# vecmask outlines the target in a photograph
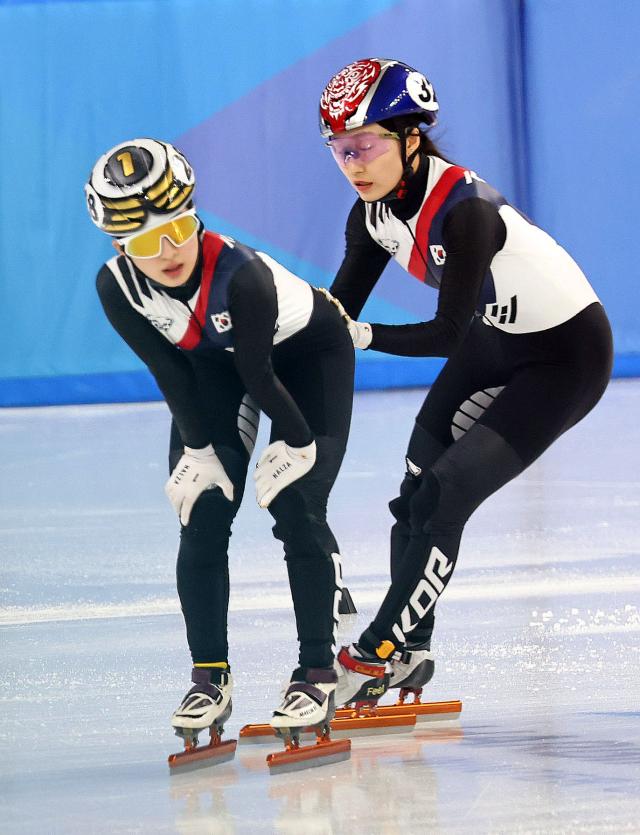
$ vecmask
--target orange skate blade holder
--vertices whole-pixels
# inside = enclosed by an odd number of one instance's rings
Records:
[[[332,732],[347,733],[351,736],[366,735],[377,733],[411,733],[416,725],[416,716],[410,713],[400,714],[393,713],[379,714],[373,711],[360,712],[354,708],[345,715],[336,716],[331,725]],[[337,714],[343,712],[337,710]]]
[[[316,733],[316,741],[314,745],[299,746],[298,742],[290,739],[285,741],[285,750],[269,754],[266,759],[270,774],[274,775],[343,761],[350,759],[351,747],[351,739],[332,740],[328,735]]]
[[[175,754],[171,754],[168,758],[168,763],[171,774],[184,773],[199,768],[228,762],[234,758],[238,740],[229,740],[222,742],[220,735],[213,727],[210,731],[210,740],[208,744],[199,746],[185,738],[185,750]]]
[[[380,720],[387,718],[403,716],[414,716],[417,723],[428,721],[442,721],[459,719],[462,708],[462,701],[454,700],[435,702],[421,702],[418,693],[413,701],[407,703],[406,695],[401,692],[401,697],[396,704],[385,705],[363,702],[337,710],[335,721],[350,718],[357,718],[374,717]],[[384,727],[381,722],[377,727]]]
[[[355,709],[341,709],[336,712],[336,717],[330,723],[331,734],[335,737],[342,738],[346,736],[367,735],[378,732],[393,732],[400,733],[412,731],[416,721],[415,715],[408,711],[401,713],[389,713],[378,715],[372,712],[359,714]],[[250,724],[243,727],[239,734],[239,741],[241,745],[269,742],[276,737],[276,732],[270,724]],[[311,728],[307,728],[301,731],[300,737],[308,739],[314,737],[315,731]]]
[[[358,703],[348,707],[338,709],[331,723],[331,732],[337,735],[348,732],[351,736],[369,734],[379,732],[396,733],[409,732],[416,723],[453,720],[459,719],[462,708],[462,701],[456,700],[435,702],[403,701],[395,704],[383,705],[367,702]],[[239,732],[239,741],[241,745],[269,742],[277,735],[270,724],[250,724],[244,726]],[[307,738],[313,731],[309,729],[301,734]]]

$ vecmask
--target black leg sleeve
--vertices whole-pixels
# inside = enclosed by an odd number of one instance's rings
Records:
[[[302,479],[298,486],[294,483],[275,498],[269,509],[276,522],[273,531],[275,537],[283,542],[300,648],[299,655],[299,667],[331,667],[334,657],[339,604],[342,591],[340,558],[336,541],[326,521],[326,497],[315,501],[309,487]]]
[[[216,415],[209,413],[212,438],[216,452],[234,486],[234,501],[229,503],[219,488],[203,492],[194,505],[189,524],[181,529],[176,569],[177,588],[186,628],[188,645],[194,663],[228,661],[227,623],[229,596],[228,547],[232,523],[242,499],[250,450],[243,443],[241,430],[248,423],[243,417],[242,390],[235,391],[227,384],[227,391],[217,388],[227,413],[221,407]],[[182,442],[174,424],[172,428],[169,469],[173,469],[183,452]]]
[[[423,485],[425,475],[445,450],[445,446],[420,425],[416,423],[410,439],[406,460],[407,469],[398,497],[390,502],[389,508],[396,521],[392,527],[390,538],[390,559],[391,579],[393,583],[401,574],[411,535],[410,510],[412,498]],[[434,609],[433,606],[422,621],[417,625],[412,634],[412,642],[423,644],[430,641],[434,623]]]
[[[482,501],[521,472],[524,466],[518,455],[502,438],[489,428],[476,424],[467,434],[443,453],[423,479],[422,483],[410,500],[410,537],[401,566],[369,630],[380,640],[391,640],[396,646],[405,644],[408,636],[426,619],[451,578],[457,558],[461,536],[466,521]],[[370,643],[365,635],[361,641],[366,649]]]
[[[236,507],[226,499],[220,489],[204,492],[196,503],[188,526],[182,528],[176,570],[178,593],[185,621],[188,643],[194,663],[228,661],[227,620],[229,597],[228,546],[232,522]]]
[[[277,365],[280,377],[300,408],[314,433],[317,447],[316,463],[309,473],[281,492],[268,508],[275,520],[274,535],[283,542],[300,646],[299,667],[330,667],[334,660],[338,610],[342,588],[339,548],[326,519],[328,498],[341,465],[346,447],[352,409],[354,353],[349,335],[334,306],[320,296],[316,301],[314,317],[318,314],[317,345],[296,346],[293,338],[281,347],[288,357],[281,355]],[[272,440],[281,437],[279,426],[273,425]]]

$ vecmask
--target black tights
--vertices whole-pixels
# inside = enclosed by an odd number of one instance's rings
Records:
[[[407,472],[398,497],[389,504],[396,521],[391,532],[391,585],[377,615],[359,641],[365,649],[374,650],[376,641],[388,640],[397,646],[430,642],[435,604],[453,576],[464,525],[476,508],[489,496],[524,470],[565,431],[582,419],[602,397],[610,376],[612,357],[611,331],[602,307],[595,302],[564,325],[536,334],[510,335],[475,320],[461,349],[448,361],[430,391],[417,418],[408,449]]]
[[[322,296],[316,293],[312,320],[304,330],[273,349],[272,361],[279,380],[291,395],[314,433],[317,449],[316,463],[310,472],[281,492],[268,507],[275,522],[273,535],[283,542],[300,646],[299,667],[329,667],[333,661],[338,606],[342,588],[338,546],[326,520],[327,501],[345,452],[351,416],[354,354],[348,331],[334,307]],[[227,502],[219,489],[204,492],[195,504],[189,525],[182,529],[177,565],[178,590],[190,649],[194,663],[228,661],[227,620],[229,597],[228,547],[232,524],[242,498],[250,453],[243,442],[248,428],[245,420],[238,423],[238,413],[246,393],[230,357],[200,363],[198,374],[213,445],[234,487],[234,503]],[[175,466],[184,448],[175,427],[172,431],[170,465]],[[272,426],[271,441],[283,437],[277,426]]]

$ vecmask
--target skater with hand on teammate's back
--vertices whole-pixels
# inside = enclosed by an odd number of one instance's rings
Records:
[[[606,313],[584,274],[563,248],[473,172],[446,159],[431,139],[439,108],[433,86],[423,74],[400,61],[374,58],[356,61],[339,71],[326,85],[320,100],[320,130],[342,174],[358,195],[346,223],[346,253],[330,291],[356,321],[389,260],[393,257],[410,275],[438,291],[437,313],[431,321],[399,326],[353,321],[349,327],[356,347],[405,356],[437,356],[448,358],[418,414],[408,445],[405,477],[390,508],[395,520],[391,532],[391,585],[376,616],[356,642],[339,653],[338,704],[361,680],[363,689],[389,675],[391,688],[420,688],[433,674],[432,638],[435,605],[452,577],[466,520],[486,498],[518,475],[593,408],[605,391],[612,368],[612,336]]]

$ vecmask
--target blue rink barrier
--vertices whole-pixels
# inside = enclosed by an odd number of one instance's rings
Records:
[[[124,372],[9,379],[0,380],[0,407],[12,407],[159,401],[162,396],[151,374],[145,370]],[[358,391],[426,387],[433,383],[445,360],[434,358],[417,358],[383,357],[359,362],[356,366],[355,387]],[[613,378],[640,377],[640,353],[619,354],[614,358]]]

